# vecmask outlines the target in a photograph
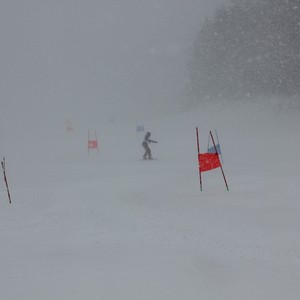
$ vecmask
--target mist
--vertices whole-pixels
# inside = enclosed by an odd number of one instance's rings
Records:
[[[182,102],[184,83],[186,79],[186,66],[189,50],[205,16],[212,14],[216,6],[224,1],[171,0],[163,1],[154,0],[146,1],[129,0],[124,1],[0,1],[1,68],[0,72],[1,102],[1,127],[5,128],[9,122],[14,128],[50,127],[58,122],[64,123],[65,118],[76,119],[82,123],[94,120],[100,121],[119,118],[144,118],[150,115],[177,109]]]
[[[253,101],[229,100],[200,91],[189,104],[186,88],[191,74],[188,68],[193,58],[204,57],[192,55],[199,31],[206,18],[214,15],[216,7],[228,1],[219,0],[0,0],[0,112],[0,156],[2,164],[0,191],[0,298],[7,300],[62,300],[101,299],[144,300],[220,299],[267,300],[300,300],[299,177],[299,110],[285,108],[281,99],[254,97]],[[222,166],[202,173],[198,154],[208,151],[212,131],[221,152]],[[151,138],[158,143],[149,143],[153,159],[144,160],[142,142],[147,131],[151,131]],[[89,149],[88,131],[94,146],[96,132],[98,147]],[[203,71],[213,90],[217,82]],[[201,76],[194,76],[196,93]],[[195,68],[195,75],[202,74],[203,68]],[[143,124],[143,132],[137,130],[137,124]],[[229,188],[224,187],[225,173]],[[220,48],[213,46],[209,54]],[[200,128],[197,140],[195,127]],[[217,32],[207,35],[214,38]]]
[[[188,77],[187,65],[194,40],[206,16],[213,15],[217,6],[225,1],[171,0],[162,1],[156,0],[140,1],[136,0],[68,1],[49,1],[31,0],[25,1],[0,1],[0,32],[1,42],[0,69],[1,111],[0,128],[1,156],[6,157],[14,175],[18,175],[21,182],[24,174],[19,171],[59,159],[79,159],[86,156],[87,130],[96,131],[101,142],[102,158],[107,159],[115,145],[113,141],[121,140],[130,145],[130,135],[135,136],[136,122],[144,122],[147,128],[147,120],[157,116],[163,117],[184,110],[185,84]],[[70,122],[73,129],[73,135],[66,135],[66,122]],[[129,130],[123,131],[128,122]],[[105,147],[108,151],[108,156],[104,155]]]

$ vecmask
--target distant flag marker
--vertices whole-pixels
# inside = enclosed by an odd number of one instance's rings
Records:
[[[72,123],[70,119],[66,119],[65,122],[65,126],[66,132],[73,132],[74,128],[73,130],[73,126]]]
[[[136,130],[138,132],[144,132],[144,127],[141,123],[141,125],[137,125]]]
[[[97,154],[99,154],[99,148],[97,134],[96,129],[95,131],[94,138],[91,138],[90,135],[90,130],[88,130],[88,156],[91,148],[91,150],[97,150]]]
[[[144,122],[139,121],[141,122],[136,121],[136,138],[138,138],[145,130],[143,123]]]

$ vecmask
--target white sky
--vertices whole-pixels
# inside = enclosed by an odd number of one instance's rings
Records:
[[[0,37],[1,41],[0,60],[1,120],[13,120],[14,125],[20,123],[22,127],[32,121],[37,123],[47,120],[52,121],[80,115],[86,118],[112,118],[124,113],[143,118],[145,114],[161,110],[161,103],[175,103],[181,100],[184,81],[186,77],[185,69],[189,49],[205,15],[210,15],[215,5],[225,0],[102,0],[54,0],[50,1],[42,0],[0,0]]]

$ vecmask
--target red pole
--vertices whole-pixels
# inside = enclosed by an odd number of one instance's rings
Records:
[[[6,175],[5,168],[5,158],[3,158],[3,161],[1,161],[2,168],[4,177],[4,180],[6,185],[7,191],[9,202],[11,205],[11,198],[9,189]]]
[[[98,141],[97,134],[96,130],[95,129],[95,134],[97,146],[97,155],[99,155]]]
[[[228,192],[229,190],[227,182],[224,171],[223,170],[222,164],[220,161],[220,165],[223,177],[227,190]],[[212,134],[210,130],[210,135],[213,142],[216,154],[217,156],[218,154],[217,147],[216,147],[214,139]]]
[[[88,129],[88,156],[89,154],[90,143],[89,145],[90,142],[90,129]]]
[[[199,157],[200,153],[200,147],[199,140],[198,127],[196,127],[196,132],[197,142],[198,158],[199,174],[200,190],[201,192],[202,190],[202,182],[201,169]]]

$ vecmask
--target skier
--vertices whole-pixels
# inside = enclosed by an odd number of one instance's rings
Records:
[[[150,160],[153,159],[151,154],[151,150],[148,145],[148,143],[156,143],[158,142],[150,139],[151,132],[147,132],[144,138],[144,140],[142,144],[142,145],[145,150],[145,152],[143,156],[143,159],[146,160],[148,156],[149,161]]]

